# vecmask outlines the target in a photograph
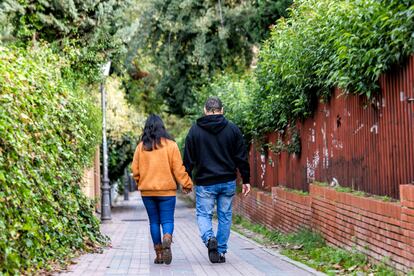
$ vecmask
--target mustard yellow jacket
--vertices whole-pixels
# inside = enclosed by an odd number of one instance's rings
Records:
[[[162,139],[162,145],[151,151],[144,150],[142,141],[139,143],[135,151],[131,169],[135,180],[142,196],[172,196],[176,195],[177,186],[177,182],[185,188],[189,189],[192,188],[193,184],[191,179],[185,170],[177,144],[173,141],[168,139]]]

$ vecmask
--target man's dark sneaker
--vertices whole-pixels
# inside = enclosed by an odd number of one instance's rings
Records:
[[[217,240],[215,237],[211,237],[208,241],[207,243],[209,260],[210,260],[211,263],[218,263],[219,261],[219,254],[217,250],[218,245]]]
[[[219,256],[218,264],[219,263],[225,263],[226,261],[225,254],[224,253],[220,253]]]

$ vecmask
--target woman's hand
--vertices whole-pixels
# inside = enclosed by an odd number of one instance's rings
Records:
[[[192,192],[192,188],[184,188],[183,186],[182,190],[184,194],[190,194],[188,193]]]

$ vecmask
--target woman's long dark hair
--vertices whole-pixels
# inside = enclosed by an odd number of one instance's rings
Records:
[[[152,114],[147,118],[141,139],[142,143],[143,141],[144,150],[151,151],[154,149],[157,149],[157,146],[161,146],[161,138],[165,138],[170,140],[174,140],[173,139],[170,134],[166,131],[164,124],[161,118],[154,114]]]

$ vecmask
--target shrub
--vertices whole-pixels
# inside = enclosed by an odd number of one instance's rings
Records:
[[[63,260],[76,249],[87,249],[105,240],[99,231],[99,222],[93,215],[91,202],[82,194],[80,185],[85,167],[89,165],[99,140],[100,127],[99,122],[100,115],[98,109],[82,87],[73,80],[62,77],[61,71],[69,67],[67,60],[52,53],[47,45],[26,50],[0,46],[0,274],[14,274],[27,273],[46,268],[51,261]]]
[[[124,176],[124,170],[132,161],[134,152],[145,122],[145,116],[129,105],[125,97],[125,92],[122,88],[120,80],[114,77],[110,77],[107,81],[107,119],[108,123],[107,127],[108,139],[108,162],[109,178],[112,184],[114,183]]]
[[[410,0],[343,0],[339,1],[321,0],[298,0],[292,6],[289,19],[280,19],[272,31],[271,36],[262,46],[256,73],[258,87],[251,96],[251,105],[252,115],[250,125],[254,126],[252,133],[264,134],[271,131],[283,129],[296,120],[308,117],[313,111],[318,98],[326,99],[330,97],[333,87],[339,87],[346,93],[353,93],[373,98],[379,90],[378,77],[394,65],[403,62],[407,56],[414,51],[414,1]]]
[[[237,125],[246,135],[248,139],[251,137],[252,131],[254,131],[255,127],[252,123],[252,115],[250,107],[252,99],[251,98],[252,92],[257,89],[257,84],[253,74],[250,71],[239,75],[231,73],[226,73],[222,75],[216,76],[210,84],[202,87],[197,93],[197,98],[198,106],[196,111],[201,114],[206,99],[211,96],[216,96],[220,98],[223,104],[226,117],[228,119]]]

